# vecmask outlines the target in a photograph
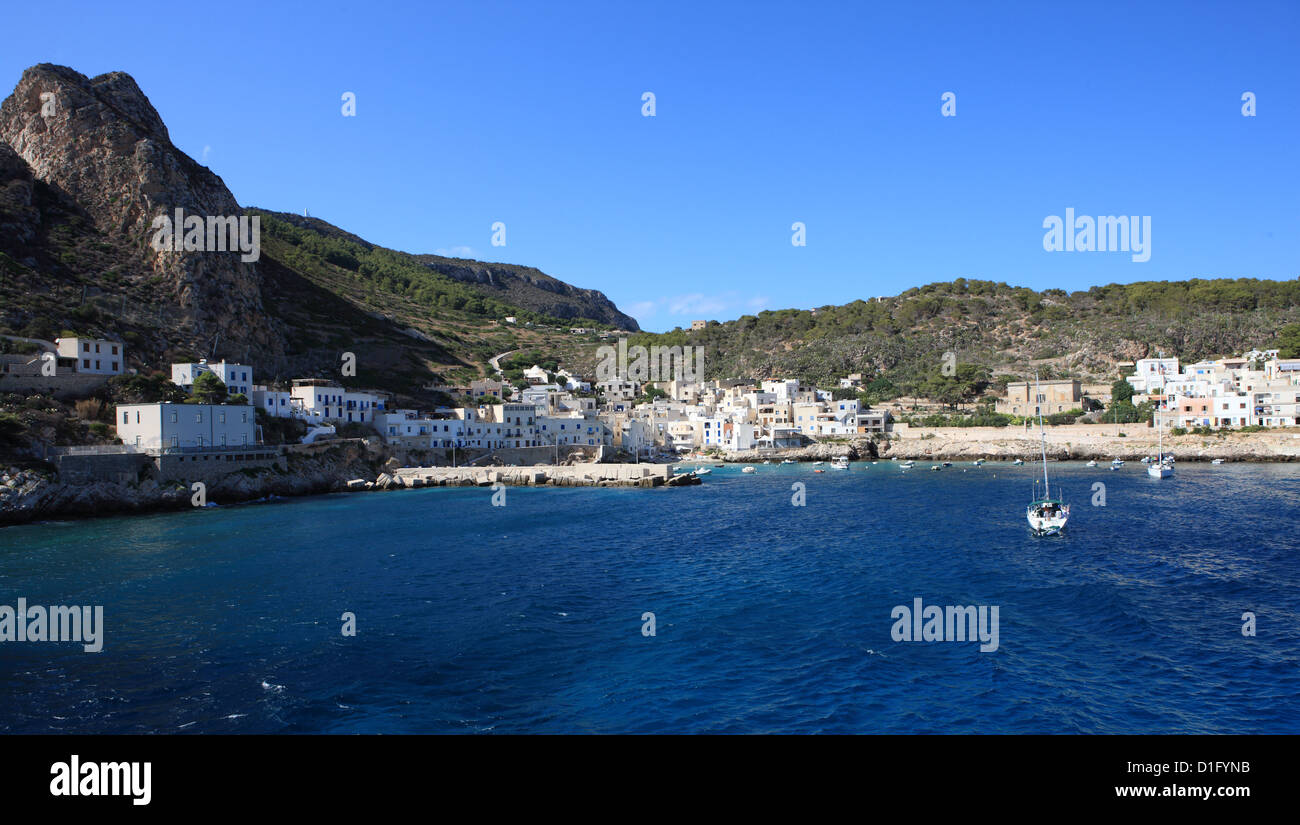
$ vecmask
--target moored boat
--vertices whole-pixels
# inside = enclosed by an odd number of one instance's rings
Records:
[[[1173,457],[1165,455],[1163,451],[1163,441],[1162,436],[1163,432],[1157,413],[1158,451],[1156,460],[1150,463],[1146,470],[1150,477],[1160,479],[1172,477],[1174,473],[1174,464]],[[1144,461],[1149,460],[1144,457]]]
[[[1035,497],[1027,507],[1026,516],[1029,525],[1036,536],[1052,536],[1059,535],[1067,523],[1070,513],[1070,506],[1059,497],[1051,497],[1046,451],[1045,434],[1040,406],[1038,412],[1044,488],[1040,497],[1035,489]],[[1037,394],[1038,378],[1036,374],[1035,382]]]

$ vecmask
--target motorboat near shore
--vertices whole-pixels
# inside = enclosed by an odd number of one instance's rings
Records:
[[[850,468],[849,461],[847,456],[840,456],[832,460],[830,464],[831,469],[842,470],[849,470]]]

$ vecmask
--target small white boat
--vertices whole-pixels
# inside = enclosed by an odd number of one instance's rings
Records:
[[[1114,458],[1111,463],[1112,468],[1116,468],[1124,466],[1125,462],[1122,459]]]
[[[826,462],[822,461],[816,461],[811,465],[814,467],[820,466],[824,464]]]
[[[972,462],[974,466],[983,466],[986,462],[983,458],[975,460],[976,461]]]
[[[1213,459],[1211,463],[1214,465],[1220,465],[1225,463],[1225,459],[1221,458]]]
[[[797,463],[792,459],[785,459],[780,462],[783,465],[791,465]]]
[[[743,473],[756,473],[756,468],[753,466],[745,466],[742,470]]]
[[[1150,464],[1152,460],[1150,456],[1145,456],[1141,459],[1141,463],[1146,464]]]
[[[930,470],[933,471],[941,471],[942,468],[938,465],[931,465]]]
[[[1160,479],[1172,477],[1174,470],[1172,463],[1160,461],[1150,464],[1147,468],[1147,472],[1150,477]]]
[[[942,467],[947,468],[953,466],[952,463],[953,462],[945,461],[943,462],[942,463]]]
[[[1091,460],[1087,462],[1086,466],[1089,467],[1094,467],[1098,466],[1097,461],[1095,460]]]
[[[1150,477],[1160,479],[1172,477],[1174,473],[1174,464],[1173,457],[1163,453],[1163,432],[1157,417],[1158,445],[1158,452],[1156,460],[1150,463],[1146,470]]]
[[[1018,458],[1012,462],[1013,466],[1022,466],[1024,463],[1024,461]]]
[[[693,472],[694,475],[699,476],[707,475],[712,472],[711,468],[701,466],[696,468]]]
[[[912,468],[916,463],[911,459],[905,461],[900,465],[900,469],[904,469],[904,470]]]
[[[766,460],[762,463],[765,465],[770,465],[772,464],[771,460]]]
[[[842,456],[834,459],[830,465],[831,469],[842,470],[850,470],[848,457]]]

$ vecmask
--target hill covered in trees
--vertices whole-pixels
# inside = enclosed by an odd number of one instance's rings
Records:
[[[767,311],[722,323],[710,322],[703,330],[634,335],[629,344],[704,346],[707,378],[795,376],[825,385],[852,373],[861,373],[879,399],[915,394],[932,398],[951,382],[943,371],[946,353],[952,353],[957,370],[995,383],[1029,377],[1068,377],[1108,384],[1118,375],[1118,361],[1132,361],[1161,351],[1191,361],[1277,345],[1279,330],[1300,320],[1300,282],[1240,278],[1113,284],[1070,293],[1056,288],[1040,291],[999,282],[961,279],[910,289],[898,296],[813,309]]]

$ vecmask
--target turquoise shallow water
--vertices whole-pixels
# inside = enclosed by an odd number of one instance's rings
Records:
[[[1152,481],[1136,463],[1120,471],[1053,464],[1074,512],[1065,537],[1031,538],[1023,518],[1035,467],[960,464],[938,473],[880,462],[815,475],[809,465],[717,469],[701,487],[657,490],[509,488],[505,507],[493,507],[486,489],[444,489],[330,496],[170,514],[0,528],[0,604],[100,604],[107,626],[103,653],[51,643],[0,643],[0,731],[24,732],[1300,732],[1300,465],[1180,465],[1175,479]],[[926,604],[999,606],[999,650],[982,654],[974,643],[895,643],[891,609],[920,597]],[[341,636],[343,611],[356,613],[357,636]],[[1241,615],[1257,614],[1258,636],[1243,637]],[[1090,505],[1095,482],[1106,484],[1106,507]],[[796,481],[806,484],[806,507],[790,505]],[[644,612],[655,613],[657,636],[642,636]]]

